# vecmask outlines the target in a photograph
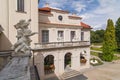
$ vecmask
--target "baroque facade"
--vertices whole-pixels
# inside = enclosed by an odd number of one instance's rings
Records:
[[[41,80],[43,80],[49,76],[50,74],[54,74],[58,76],[59,77],[66,72],[73,71],[71,70],[79,71],[83,69],[91,67],[90,66],[89,62],[90,56],[90,33],[91,27],[88,25],[82,22],[81,21],[82,18],[74,14],[70,15],[71,14],[67,11],[56,9],[50,8],[47,3],[47,5],[45,7],[41,8],[39,8],[39,26],[38,31],[39,35],[38,39],[38,43],[35,43],[34,58],[34,64],[37,66],[39,75],[40,75]]]
[[[34,32],[38,32],[38,34],[34,35],[32,38],[32,43],[31,47],[33,48],[33,60],[34,65],[36,65],[38,71],[39,77],[40,75],[41,80],[43,80],[49,75],[55,73],[58,77],[64,73],[67,72],[74,70],[79,71],[83,69],[91,67],[90,66],[89,62],[90,56],[90,31],[91,27],[88,25],[82,22],[81,21],[82,18],[74,14],[72,15],[67,11],[56,9],[51,8],[47,5],[43,8],[39,8],[38,10],[38,0],[1,0],[0,3],[2,9],[0,9],[0,51],[11,50],[11,46],[17,41],[15,37],[17,33],[14,26],[17,23],[21,20],[27,20],[31,19],[31,22],[29,26],[32,31]]]

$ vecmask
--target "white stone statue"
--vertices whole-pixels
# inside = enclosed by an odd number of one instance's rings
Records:
[[[30,23],[31,20],[28,20],[27,22],[24,20],[20,20],[19,23],[18,23],[15,25],[14,25],[17,30],[17,36],[16,36],[18,40],[17,41],[12,47],[13,50],[14,48],[15,53],[20,54],[30,54],[30,44],[32,40],[31,41],[30,36],[34,35],[36,33],[32,33],[32,32],[28,27]]]

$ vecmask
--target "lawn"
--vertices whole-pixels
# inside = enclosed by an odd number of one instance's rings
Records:
[[[100,55],[101,53],[94,52],[90,52],[91,55],[99,57],[99,53]],[[120,60],[120,56],[114,55],[113,60]]]
[[[118,56],[114,55],[113,60],[120,60],[120,56]]]
[[[91,50],[102,51],[102,46],[101,48],[95,47],[91,47]]]
[[[102,43],[90,43],[93,45],[98,46],[102,46]]]
[[[98,57],[99,55],[100,54],[96,52],[92,52],[91,50],[90,54]]]

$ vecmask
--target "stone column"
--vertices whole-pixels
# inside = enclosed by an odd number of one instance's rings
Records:
[[[77,51],[74,51],[74,53],[72,53],[71,60],[71,66],[72,64],[71,68],[74,70],[79,70],[80,66],[80,60],[79,55]]]

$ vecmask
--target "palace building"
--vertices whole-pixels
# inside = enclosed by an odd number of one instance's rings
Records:
[[[57,76],[61,79],[65,79],[64,74],[67,73],[73,73],[77,74],[78,71],[78,73],[83,69],[85,69],[90,67],[89,58],[90,60],[90,34],[91,26],[88,25],[82,22],[81,21],[82,17],[80,17],[75,14],[71,14],[67,11],[62,10],[58,9],[50,8],[48,4],[46,4],[46,6],[38,9],[39,11],[39,22],[38,32],[39,34],[38,41],[39,42],[35,43],[34,57],[34,65],[36,65],[38,72],[40,76],[41,80],[43,80],[50,77],[51,74],[55,74]]]
[[[30,38],[32,39],[32,44],[31,44],[33,55],[31,61],[36,67],[41,80],[43,80],[51,77],[52,74],[55,74],[60,80],[63,79],[67,79],[67,74],[71,76],[76,76],[74,75],[80,74],[81,69],[85,69],[90,67],[89,58],[90,60],[90,34],[91,26],[88,25],[83,22],[81,22],[82,17],[80,17],[75,14],[71,14],[67,11],[58,9],[51,8],[47,3],[45,7],[38,9],[38,0],[1,0],[0,3],[2,9],[0,9],[0,52],[9,51],[11,51],[11,48],[13,44],[17,41],[16,36],[17,32],[14,26],[16,24],[21,20],[27,20],[31,19],[30,25],[29,26],[32,31],[32,32],[36,32],[39,33]],[[72,75],[69,74],[74,74]]]

